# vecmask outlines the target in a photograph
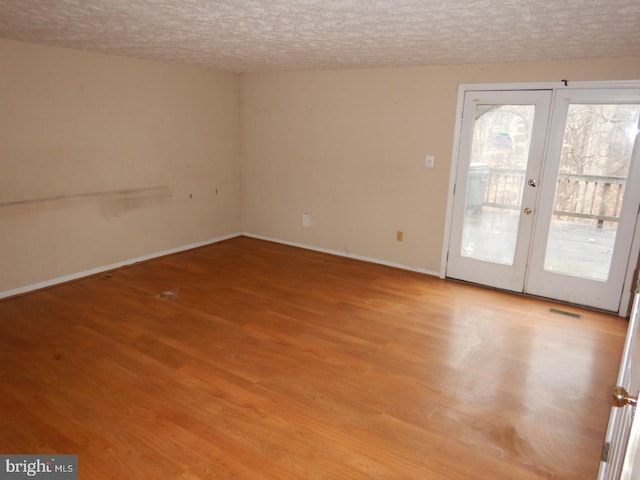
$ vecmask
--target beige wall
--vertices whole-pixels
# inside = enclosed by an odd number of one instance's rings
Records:
[[[116,263],[240,231],[239,106],[239,79],[236,75],[212,71],[0,40],[0,292]]]
[[[458,85],[466,83],[543,82],[640,79],[640,58],[602,60],[391,69],[251,74],[242,76],[242,227],[245,232],[405,265],[431,271],[439,271],[445,224],[447,195],[453,142]],[[423,167],[426,154],[436,155],[436,167],[432,171]],[[302,228],[300,217],[304,211],[312,215],[312,228]],[[404,242],[396,242],[396,230],[404,231]]]
[[[458,83],[525,82],[569,80],[615,80],[640,78],[640,59],[467,66],[236,75],[207,70],[0,40],[0,293],[242,231],[433,271],[439,270],[452,146]],[[424,158],[427,153],[436,155],[436,169],[424,169]],[[303,211],[312,215],[312,227],[305,229],[300,225]],[[406,232],[403,243],[395,241],[396,229]]]

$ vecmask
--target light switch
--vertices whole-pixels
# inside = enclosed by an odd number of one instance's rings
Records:
[[[433,155],[427,155],[425,161],[425,166],[428,168],[434,168],[435,164],[435,156]]]

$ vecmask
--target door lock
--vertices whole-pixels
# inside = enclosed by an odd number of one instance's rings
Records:
[[[527,207],[528,208],[524,208],[523,213],[526,215],[531,215],[533,211],[532,209]]]

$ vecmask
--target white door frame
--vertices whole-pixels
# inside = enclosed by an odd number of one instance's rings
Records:
[[[578,89],[619,88],[640,88],[640,81],[601,81],[567,82],[563,81],[558,82],[514,83],[470,84],[459,84],[454,134],[446,214],[444,235],[439,278],[446,278],[447,259],[452,223],[454,189],[458,167],[459,145],[462,122],[462,114],[465,93],[469,91],[480,90],[537,90],[541,89],[552,90],[554,95],[566,88]],[[635,229],[631,247],[630,258],[627,268],[618,314],[623,317],[628,315],[630,310],[630,301],[634,290],[633,286],[634,272],[640,256],[640,212],[637,212]]]

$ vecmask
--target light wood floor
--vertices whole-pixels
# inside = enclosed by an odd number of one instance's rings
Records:
[[[595,479],[609,409],[608,392],[615,381],[627,323],[624,319],[374,265],[242,237],[28,295],[0,302],[0,453],[45,453],[78,454],[81,480],[118,479],[449,479]],[[579,319],[548,312],[554,306],[584,315]]]

